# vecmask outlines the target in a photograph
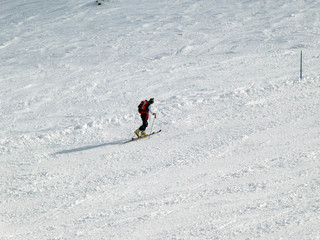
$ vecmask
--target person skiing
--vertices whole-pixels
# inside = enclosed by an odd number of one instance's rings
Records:
[[[150,98],[150,99],[148,102],[147,100],[141,101],[141,102],[138,107],[138,110],[141,115],[142,123],[142,124],[135,132],[138,138],[142,136],[146,136],[147,135],[145,131],[148,125],[149,113],[155,116],[156,118],[157,113],[154,112],[152,108],[152,104],[154,103],[154,98]],[[141,131],[141,136],[140,134]]]

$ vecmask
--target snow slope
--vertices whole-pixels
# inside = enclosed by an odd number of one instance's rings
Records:
[[[99,7],[94,1],[82,0],[57,1],[20,0],[1,2],[0,15],[0,84],[0,240],[51,239],[262,239],[320,239],[320,77],[319,70],[320,50],[320,4],[317,0],[240,1],[175,0],[171,1],[131,0],[106,0]],[[124,144],[140,124],[137,106],[140,101],[154,96],[158,114],[153,130],[162,129],[161,133],[150,138]],[[300,50],[304,53],[304,78],[299,80]],[[150,118],[149,131],[154,119]]]

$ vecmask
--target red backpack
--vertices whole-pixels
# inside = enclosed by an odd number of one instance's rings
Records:
[[[138,111],[140,114],[145,113],[149,112],[148,111],[149,102],[146,100],[143,101],[142,100],[138,107]]]

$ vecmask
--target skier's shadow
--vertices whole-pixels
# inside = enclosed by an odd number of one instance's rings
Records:
[[[71,153],[85,151],[89,150],[106,146],[117,145],[123,144],[124,142],[124,140],[120,140],[115,142],[104,143],[96,145],[91,145],[77,148],[65,150],[54,153],[51,155],[58,155]]]

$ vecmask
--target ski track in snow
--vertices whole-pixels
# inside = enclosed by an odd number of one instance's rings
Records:
[[[44,1],[4,2],[0,10],[0,58],[1,62],[0,117],[1,122],[0,141],[0,240],[35,239],[148,239],[319,239],[320,205],[319,157],[320,153],[319,109],[320,103],[319,51],[320,27],[319,13],[320,5],[317,1],[244,1],[220,1],[216,2],[184,0],[170,1],[135,1],[109,0],[99,6],[93,1]],[[162,129],[161,133],[140,141],[124,144],[140,124],[136,106],[143,98],[155,97],[158,115],[153,130]],[[299,80],[299,54],[302,49],[304,53],[304,78]]]

